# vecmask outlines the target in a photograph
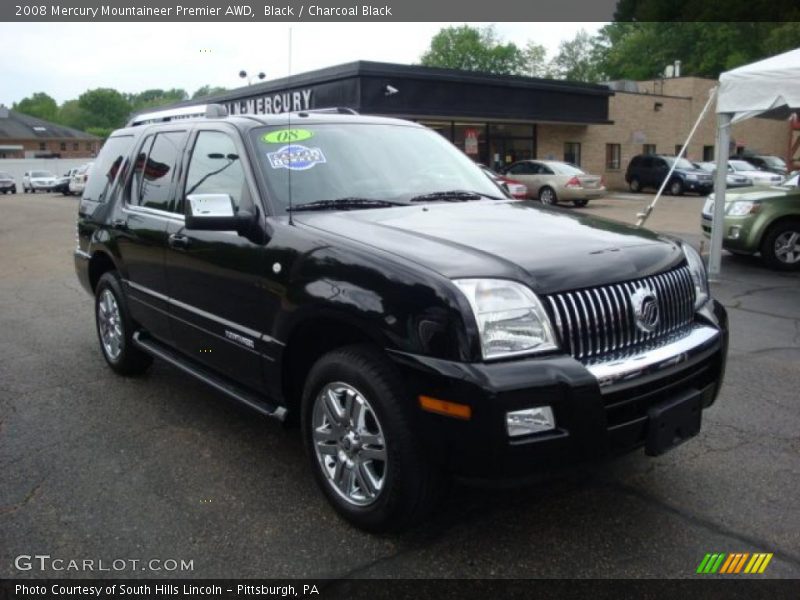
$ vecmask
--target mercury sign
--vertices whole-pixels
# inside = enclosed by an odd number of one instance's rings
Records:
[[[225,105],[230,115],[243,114],[276,114],[293,111],[307,110],[311,109],[312,89],[304,89],[299,91],[289,92],[280,92],[226,103]]]

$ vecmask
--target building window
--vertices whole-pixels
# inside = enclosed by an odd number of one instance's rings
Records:
[[[60,150],[62,151],[66,151],[66,144],[65,142],[61,142],[60,145]]]
[[[40,142],[39,145],[39,149],[40,151],[44,151],[46,150],[46,146],[45,142]]]
[[[675,156],[678,156],[680,153],[683,146],[681,145],[683,144],[679,144],[675,145]]]
[[[703,161],[710,162],[714,161],[714,145],[704,145],[703,148]]]
[[[580,166],[581,162],[581,144],[573,142],[564,142],[564,162],[570,163],[576,166]]]
[[[73,149],[74,151],[78,151],[79,149],[79,144],[78,142],[74,142],[73,145]]]
[[[91,142],[87,142],[86,145],[86,150],[88,151],[92,151],[93,147],[93,145]]]
[[[643,151],[642,149],[643,154],[648,155],[652,155],[656,153],[656,145],[654,144],[643,144]]]
[[[620,169],[621,159],[621,144],[606,144],[606,170],[616,170]]]

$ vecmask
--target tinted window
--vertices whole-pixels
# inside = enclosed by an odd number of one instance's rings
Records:
[[[165,132],[155,135],[151,146],[148,138],[137,157],[134,167],[134,175],[131,187],[130,202],[144,207],[167,211],[173,194],[173,185],[185,135],[184,132]]]
[[[238,208],[244,193],[246,182],[241,160],[233,139],[225,133],[210,131],[201,131],[198,135],[193,149],[188,171],[184,196],[191,194],[202,194],[217,193],[230,195]]]
[[[533,174],[539,170],[530,163],[518,163],[509,168],[508,172],[514,174],[522,175]]]
[[[110,191],[116,180],[124,181],[125,174],[122,165],[126,163],[133,140],[133,136],[120,136],[109,138],[104,145],[96,161],[96,167],[93,171],[93,176],[88,178],[84,192],[83,197],[96,202],[104,202],[108,200]],[[80,173],[82,168],[73,169],[73,173]]]

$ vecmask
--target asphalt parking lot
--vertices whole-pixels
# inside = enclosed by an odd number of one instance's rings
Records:
[[[637,453],[608,464],[561,473],[525,487],[501,490],[455,486],[441,511],[423,527],[401,535],[377,536],[360,533],[336,517],[314,485],[297,433],[229,403],[203,385],[159,362],[142,379],[119,379],[104,364],[96,341],[91,300],[79,286],[72,265],[77,199],[51,195],[0,196],[0,577],[86,576],[295,577],[691,577],[707,552],[774,552],[774,557],[763,577],[800,577],[800,274],[779,274],[762,269],[757,260],[724,256],[722,278],[712,290],[731,312],[731,346],[725,386],[716,404],[706,412],[699,437],[656,460]],[[193,560],[193,571],[94,573],[16,570],[14,557],[41,553],[65,559]],[[699,242],[700,197],[666,197],[648,225]],[[593,201],[587,212],[631,222],[648,197]]]

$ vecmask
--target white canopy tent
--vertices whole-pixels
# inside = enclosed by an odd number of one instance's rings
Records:
[[[728,163],[731,123],[757,116],[785,119],[795,110],[800,110],[800,48],[725,72],[720,75],[720,83],[717,93],[717,114],[715,202],[709,261],[709,274],[712,279],[719,277],[720,271],[725,209],[726,179]]]

